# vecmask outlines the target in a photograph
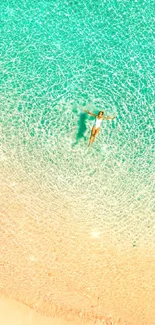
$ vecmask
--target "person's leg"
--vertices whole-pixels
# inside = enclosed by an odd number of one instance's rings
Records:
[[[95,129],[95,132],[92,140],[92,144],[95,140],[97,135],[98,135],[100,128],[96,128],[98,129]]]
[[[95,140],[97,135],[98,135],[100,128],[97,128],[95,134],[95,139],[93,140]]]
[[[94,140],[96,129],[97,128],[93,127],[91,132],[91,136],[90,137],[88,146],[90,146],[90,145]]]
[[[96,129],[95,128],[95,133],[93,139],[92,137],[92,142],[90,143],[93,143],[95,141],[96,137],[98,134],[100,130],[100,128]]]

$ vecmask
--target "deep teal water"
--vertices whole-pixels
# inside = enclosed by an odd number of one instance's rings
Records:
[[[107,215],[112,213],[117,215],[116,210],[123,216],[128,213],[134,215],[144,211],[148,214],[153,212],[154,136],[155,61],[154,36],[154,1],[97,1],[93,0],[81,1],[60,0],[56,1],[12,1],[1,2],[1,112],[0,116],[1,126],[1,143],[10,157],[8,164],[14,163],[16,157],[30,175],[37,171],[49,189],[56,184],[60,188],[65,188],[67,195],[71,197],[73,193],[86,194],[88,201],[92,197],[113,201],[106,207]],[[87,144],[92,123],[90,117],[82,115],[85,107],[93,112],[104,109],[106,115],[113,114],[118,115],[114,122],[105,121],[99,136],[92,148],[88,151]],[[102,216],[102,202],[97,215]],[[122,205],[122,194],[124,197]]]

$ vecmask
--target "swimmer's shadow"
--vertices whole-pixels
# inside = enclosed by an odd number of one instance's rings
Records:
[[[78,131],[76,137],[76,141],[73,145],[73,147],[78,144],[78,142],[82,139],[86,140],[88,138],[85,135],[86,129],[87,131],[86,123],[87,117],[85,113],[81,113],[79,118],[78,125]]]

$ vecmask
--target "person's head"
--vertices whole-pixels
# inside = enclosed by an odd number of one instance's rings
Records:
[[[99,118],[103,117],[104,113],[104,111],[99,111],[98,116]]]

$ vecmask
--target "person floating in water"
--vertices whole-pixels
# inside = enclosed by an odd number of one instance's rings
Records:
[[[116,117],[114,116],[115,117],[106,116],[104,115],[104,111],[99,111],[99,113],[97,115],[88,111],[89,110],[84,110],[84,112],[89,114],[90,115],[95,117],[96,118],[94,122],[94,124],[92,128],[89,142],[88,146],[95,141],[96,137],[99,132],[101,124],[103,120],[112,120]]]

